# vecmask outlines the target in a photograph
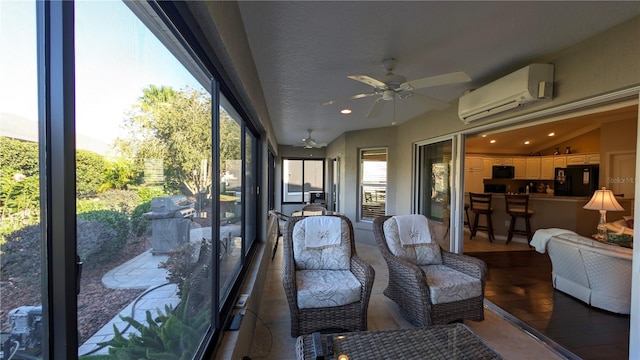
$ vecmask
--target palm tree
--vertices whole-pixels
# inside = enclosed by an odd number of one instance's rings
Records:
[[[158,86],[152,84],[147,88],[142,89],[144,95],[139,98],[140,106],[143,111],[148,112],[156,105],[161,104],[168,104],[172,101],[170,100],[175,97],[176,93],[171,87],[163,86],[164,85]]]

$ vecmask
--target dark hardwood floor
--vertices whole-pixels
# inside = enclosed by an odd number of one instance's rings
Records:
[[[630,317],[626,315],[617,314],[591,307],[576,299],[553,288],[551,281],[551,263],[548,255],[531,251],[489,252],[465,253],[480,258],[486,262],[488,269],[485,297],[493,303],[531,327],[583,359],[628,359]]]

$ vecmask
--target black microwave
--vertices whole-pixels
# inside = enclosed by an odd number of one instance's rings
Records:
[[[492,178],[495,179],[513,179],[515,174],[515,170],[513,166],[493,166],[492,171]]]

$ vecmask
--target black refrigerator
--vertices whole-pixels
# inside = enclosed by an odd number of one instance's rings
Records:
[[[594,192],[598,189],[599,173],[599,165],[572,165],[565,168],[555,168],[554,195],[559,196],[592,196]]]

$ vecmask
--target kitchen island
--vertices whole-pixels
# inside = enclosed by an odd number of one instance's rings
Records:
[[[596,227],[599,220],[599,212],[582,208],[592,197],[557,196],[543,193],[530,193],[529,208],[535,212],[530,221],[532,232],[542,228],[561,228],[571,230],[583,236],[589,237],[596,232]],[[492,220],[495,237],[499,240],[506,240],[511,217],[506,213],[504,193],[493,193],[492,200],[493,215]],[[607,222],[613,222],[631,214],[634,203],[633,199],[616,198],[626,211],[614,212],[607,212]],[[526,238],[521,235],[514,235],[512,242],[526,242]],[[525,225],[523,219],[517,219],[516,224],[516,229],[524,229]],[[480,224],[484,223],[484,217],[479,217]],[[465,194],[465,201],[468,205],[468,194]],[[486,234],[479,231],[480,236],[486,236]],[[470,211],[471,222],[473,222],[473,215]]]

